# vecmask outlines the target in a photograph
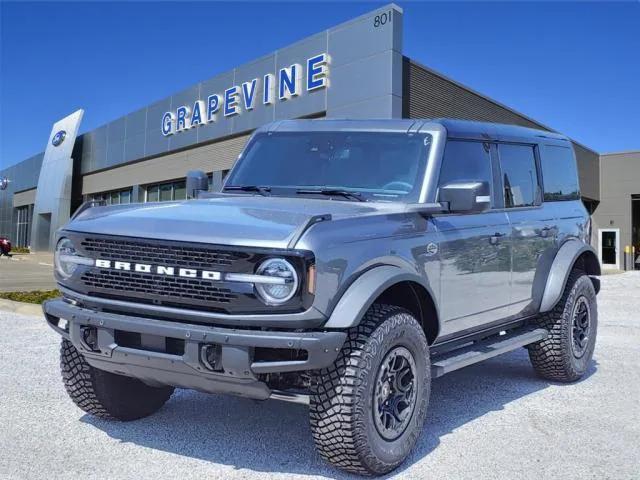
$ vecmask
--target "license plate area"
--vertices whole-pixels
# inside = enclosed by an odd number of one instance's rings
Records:
[[[185,341],[181,339],[156,335],[118,330],[114,330],[114,337],[115,343],[119,346],[138,350],[170,354],[172,355],[183,356],[185,352]]]

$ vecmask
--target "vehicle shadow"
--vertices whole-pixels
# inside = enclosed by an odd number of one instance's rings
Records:
[[[315,452],[308,421],[307,407],[276,401],[261,402],[221,395],[209,395],[179,389],[161,411],[149,418],[127,423],[105,421],[88,415],[83,416],[81,420],[103,431],[111,437],[124,442],[216,463],[259,472],[280,472],[292,474],[321,475],[332,478],[363,478],[345,474],[327,465]],[[438,447],[441,437],[490,412],[498,411],[511,402],[548,387],[550,383],[535,376],[524,348],[499,357],[449,374],[433,382],[429,411],[423,432],[411,456],[394,474],[408,468]],[[594,361],[585,379],[597,370]]]

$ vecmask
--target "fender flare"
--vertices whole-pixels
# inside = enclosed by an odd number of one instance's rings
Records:
[[[578,259],[581,255],[586,254],[585,261],[586,273],[589,275],[601,275],[601,270],[597,255],[593,247],[589,245],[576,240],[572,240],[563,244],[556,255],[550,269],[541,301],[539,311],[542,313],[547,312],[554,308],[561,297],[566,285],[569,275]],[[596,292],[599,290],[599,280],[593,279]]]
[[[406,281],[410,281],[418,284],[423,287],[434,301],[433,292],[424,279],[415,273],[409,272],[397,266],[383,265],[369,270],[362,274],[349,286],[340,299],[333,310],[328,321],[323,327],[329,329],[344,329],[353,327],[358,325],[369,308],[384,291],[395,284]],[[438,333],[440,328],[438,320]]]

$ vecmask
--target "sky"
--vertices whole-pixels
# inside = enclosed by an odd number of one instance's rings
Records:
[[[0,0],[0,169],[43,151],[54,122],[79,108],[86,109],[80,132],[88,131],[171,94],[300,39],[377,8],[388,2],[225,3],[221,2],[126,2],[17,3]],[[599,152],[640,150],[640,2],[402,2],[398,3],[404,10],[404,53],[415,60],[554,129]]]

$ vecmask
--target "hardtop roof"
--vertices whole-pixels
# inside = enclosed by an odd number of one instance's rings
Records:
[[[568,137],[552,132],[520,126],[487,122],[441,118],[434,119],[313,119],[283,120],[270,123],[259,128],[256,132],[301,132],[310,131],[321,132],[342,131],[365,132],[415,132],[428,130],[430,126],[441,126],[446,129],[448,137],[457,138],[502,141],[533,141],[538,142],[542,139],[549,139],[570,142]]]

